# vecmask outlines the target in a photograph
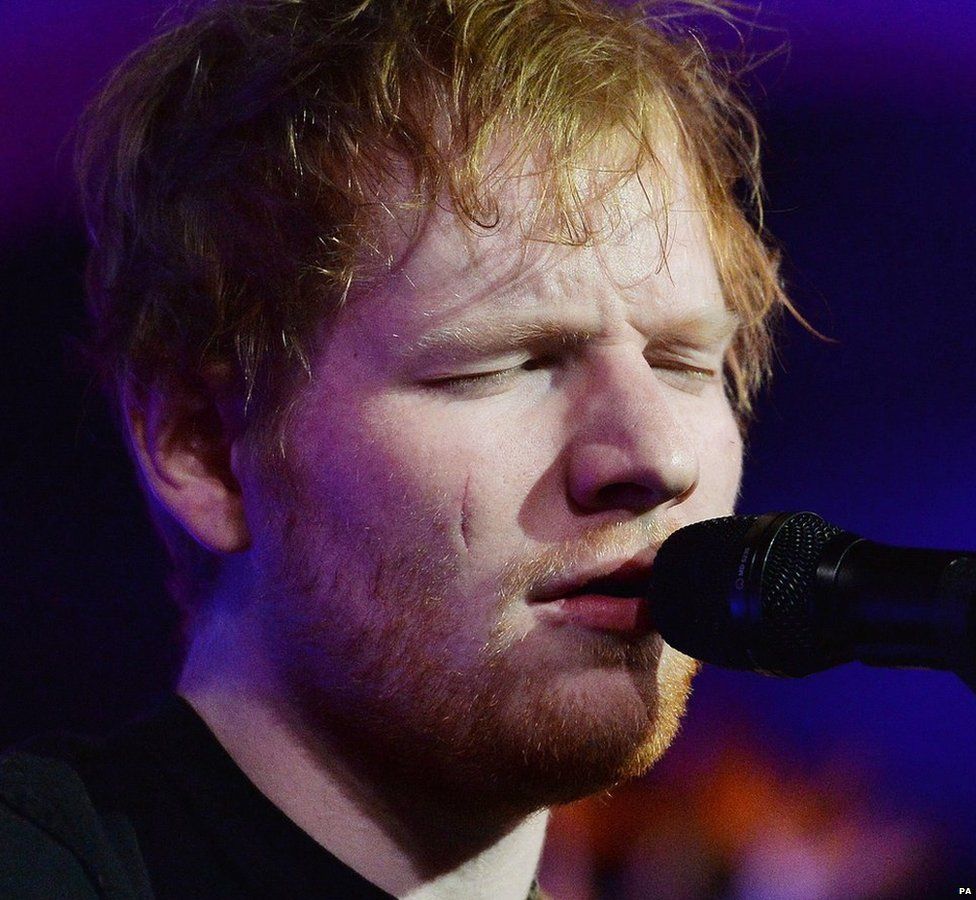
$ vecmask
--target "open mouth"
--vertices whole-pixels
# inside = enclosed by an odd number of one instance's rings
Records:
[[[529,602],[538,605],[542,619],[554,625],[575,625],[598,631],[637,636],[646,635],[653,631],[649,614],[648,587],[650,578],[649,568],[645,567],[638,571],[612,574],[582,581],[568,582],[549,590]]]
[[[571,597],[583,595],[598,595],[610,597],[627,598],[644,597],[647,593],[649,582],[649,575],[642,578],[635,577],[625,578],[610,576],[591,580],[566,593],[565,597]]]
[[[546,591],[540,595],[530,598],[530,603],[544,603],[559,599],[568,599],[583,596],[599,596],[615,598],[644,598],[648,595],[650,582],[650,571],[648,567],[641,570],[629,573],[614,573],[606,576],[560,585]]]

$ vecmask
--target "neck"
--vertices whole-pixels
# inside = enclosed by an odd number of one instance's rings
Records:
[[[397,897],[426,900],[444,897],[525,898],[533,879],[544,842],[547,811],[518,815],[503,810],[493,814],[480,802],[467,809],[461,797],[448,804],[429,796],[389,796],[392,792],[349,764],[327,735],[311,735],[299,726],[279,694],[268,686],[273,680],[262,676],[258,652],[227,654],[225,642],[212,635],[194,638],[177,690],[197,711],[238,766],[264,795],[321,845],[368,880]],[[247,660],[247,667],[229,664],[232,659]]]

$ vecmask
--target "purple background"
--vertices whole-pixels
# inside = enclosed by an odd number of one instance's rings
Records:
[[[973,364],[976,273],[976,3],[938,2],[794,1],[764,5],[749,45],[767,49],[788,38],[790,49],[759,68],[750,89],[766,135],[769,226],[784,249],[787,276],[801,310],[837,343],[822,343],[791,324],[785,332],[775,386],[762,402],[748,457],[742,512],[803,508],[878,540],[917,546],[976,548],[976,375]],[[0,311],[3,359],[0,491],[0,745],[49,726],[98,726],[118,721],[167,688],[176,664],[171,613],[160,586],[164,568],[121,446],[100,403],[65,359],[69,336],[80,329],[83,240],[70,178],[70,130],[83,104],[113,65],[148,35],[165,5],[104,0],[8,0],[0,6]],[[976,882],[976,698],[950,674],[874,670],[855,665],[794,682],[709,670],[702,676],[677,754],[688,756],[749,728],[783,768],[801,774],[840,758],[869,771],[877,804],[935,829],[940,865],[927,873],[932,895]]]

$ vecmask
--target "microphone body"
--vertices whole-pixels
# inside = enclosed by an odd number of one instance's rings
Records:
[[[831,525],[811,512],[713,519],[680,529],[665,542],[654,561],[649,592],[652,619],[666,641],[687,655],[721,666],[795,678],[854,660],[877,666],[933,668],[954,671],[976,690],[976,553],[895,547],[867,540]]]

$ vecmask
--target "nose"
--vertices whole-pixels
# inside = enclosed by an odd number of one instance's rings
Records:
[[[587,373],[585,390],[574,407],[576,423],[569,455],[568,488],[573,504],[583,512],[620,511],[638,514],[675,505],[691,494],[699,481],[699,462],[697,446],[680,412],[681,404],[672,393],[674,389],[661,383],[641,355],[605,360]]]

